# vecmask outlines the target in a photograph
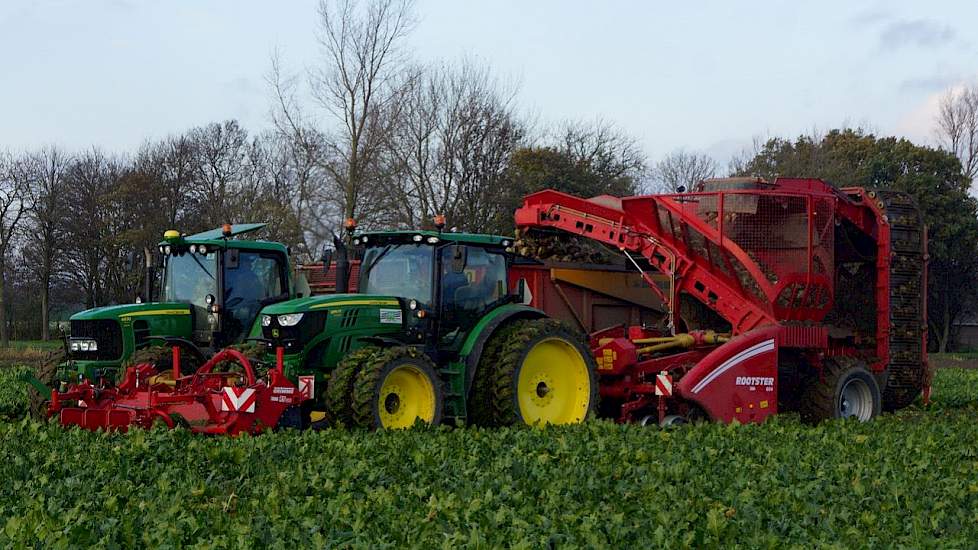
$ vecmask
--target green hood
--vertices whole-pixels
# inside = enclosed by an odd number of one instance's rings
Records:
[[[177,316],[189,316],[192,308],[186,303],[145,303],[143,304],[128,304],[100,307],[82,311],[71,316],[69,320],[84,320],[119,319],[136,317]]]
[[[357,294],[334,294],[295,299],[274,304],[262,309],[263,314],[277,315],[282,314],[322,310],[332,307],[355,306],[383,306],[400,307],[400,303],[397,297]]]

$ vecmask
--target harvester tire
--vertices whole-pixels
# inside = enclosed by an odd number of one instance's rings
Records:
[[[354,383],[362,366],[371,356],[380,351],[378,347],[369,345],[348,353],[336,366],[330,374],[325,395],[325,405],[327,420],[335,427],[354,427],[352,403]]]
[[[441,420],[444,396],[441,382],[435,365],[420,349],[404,346],[384,349],[370,356],[357,375],[353,393],[353,414],[356,425],[369,429],[392,429],[409,428],[419,421],[431,425],[438,425]]]
[[[64,362],[64,351],[57,351],[51,352],[36,370],[35,377],[41,382],[50,388],[52,388],[56,380],[57,371],[60,364]],[[47,421],[47,411],[49,399],[41,395],[33,386],[29,386],[28,390],[29,394],[29,407],[28,411],[30,416],[36,420],[43,421]]]
[[[839,357],[825,360],[821,376],[812,378],[803,392],[799,407],[802,420],[813,425],[824,420],[854,418],[860,421],[867,421],[877,416],[881,410],[881,391],[875,376],[869,371],[861,361],[850,358]]]
[[[578,333],[563,323],[552,319],[538,319],[523,322],[511,333],[497,357],[489,380],[491,396],[490,403],[494,424],[502,426],[517,424],[562,424],[582,422],[594,414],[598,400],[598,388],[595,362],[585,341]]]

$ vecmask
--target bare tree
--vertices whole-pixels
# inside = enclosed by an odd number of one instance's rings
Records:
[[[331,161],[325,166],[335,188],[343,217],[367,217],[380,210],[375,195],[384,189],[379,164],[394,118],[390,113],[399,108],[398,100],[404,85],[404,40],[414,27],[413,0],[371,0],[364,5],[353,0],[321,1],[319,7],[320,31],[317,38],[322,50],[323,64],[311,73],[311,91],[318,104],[338,123],[338,128],[327,142]]]
[[[941,147],[957,156],[961,162],[963,174],[972,182],[978,175],[978,84],[974,86],[949,90],[941,99],[938,113],[936,117],[936,137]]]
[[[329,241],[331,231],[342,216],[336,200],[335,183],[328,184],[330,172],[326,168],[338,163],[331,153],[336,148],[328,148],[326,136],[316,128],[303,109],[298,96],[299,81],[296,75],[285,75],[279,51],[272,55],[271,70],[266,78],[273,97],[271,115],[275,135],[269,138],[269,145],[273,151],[270,157],[273,161],[272,176],[276,185],[289,199],[297,225],[301,230],[300,251],[310,257],[322,243]]]
[[[66,264],[65,276],[76,286],[82,290],[86,307],[90,308],[107,303],[109,299],[106,290],[106,272],[107,261],[113,251],[109,224],[115,213],[106,208],[120,170],[119,161],[109,158],[100,150],[94,148],[74,158],[66,174],[67,186],[66,201],[68,222],[66,226],[67,238],[72,244],[65,254]]]
[[[653,191],[671,193],[689,191],[698,182],[715,176],[718,169],[716,161],[706,154],[691,152],[681,149],[669,154],[655,165],[652,171]]]
[[[486,68],[466,61],[456,65],[444,65],[427,69],[404,94],[400,118],[390,134],[390,171],[400,183],[390,188],[391,209],[398,213],[396,224],[413,228],[430,224],[434,214],[444,214],[452,226],[471,231],[483,231],[500,205],[498,189],[510,156],[523,139],[524,131],[514,112],[515,90],[500,84]]]
[[[592,122],[580,121],[567,121],[557,127],[551,139],[555,144],[556,149],[580,164],[587,167],[589,171],[606,181],[607,193],[622,196],[630,195],[638,192],[641,184],[648,176],[647,157],[637,140],[610,122],[599,119]]]
[[[56,268],[56,260],[64,247],[64,220],[66,186],[65,175],[71,161],[70,156],[59,148],[52,146],[24,156],[20,162],[22,178],[25,179],[29,219],[33,227],[26,239],[31,253],[37,262],[36,270],[40,281],[41,339],[50,340],[49,322],[51,309],[50,292]]]
[[[7,298],[5,294],[6,278],[8,267],[8,256],[17,233],[28,209],[27,198],[28,177],[20,162],[16,161],[9,152],[2,152],[0,156],[0,347],[8,347],[10,338],[7,314]]]

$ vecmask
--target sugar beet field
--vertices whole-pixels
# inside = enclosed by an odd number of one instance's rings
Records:
[[[944,368],[937,373],[932,407],[915,406],[869,423],[834,422],[811,428],[786,415],[760,426],[700,425],[664,430],[598,421],[566,428],[436,429],[373,433],[338,431],[272,433],[256,437],[207,438],[181,430],[134,431],[128,434],[92,433],[24,420],[25,392],[13,379],[19,368],[0,369],[0,461],[5,471],[0,489],[0,547],[176,547],[231,548],[308,546],[523,547],[574,546],[699,547],[710,546],[973,547],[978,537],[978,369]]]

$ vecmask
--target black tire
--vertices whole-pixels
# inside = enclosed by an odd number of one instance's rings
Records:
[[[494,422],[494,415],[491,403],[492,376],[496,365],[503,350],[512,337],[516,332],[524,330],[529,320],[517,320],[498,327],[487,342],[477,363],[476,371],[473,378],[473,383],[468,406],[468,419],[471,424],[482,426],[492,426]]]
[[[135,351],[124,364],[115,380],[119,381],[127,367],[145,363],[153,365],[158,373],[172,371],[172,353],[173,346],[167,345],[155,345],[141,348]],[[185,351],[180,354],[181,372],[182,376],[194,373],[202,365],[192,353]]]
[[[52,389],[56,381],[57,371],[60,364],[64,362],[64,351],[57,351],[49,354],[41,365],[35,370],[35,377],[45,385]],[[41,421],[46,421],[49,398],[43,396],[33,386],[29,386],[28,412],[33,419]]]
[[[812,379],[804,390],[799,409],[803,421],[813,424],[826,420],[853,417],[861,421],[866,421],[878,416],[881,410],[881,391],[875,376],[859,360],[841,357],[825,359],[821,376]]]
[[[493,425],[505,426],[517,424],[552,423],[577,423],[593,416],[598,404],[598,388],[595,363],[588,346],[581,334],[561,322],[551,319],[538,319],[521,323],[507,337],[490,373],[490,405]],[[556,347],[560,356],[579,358],[580,364],[548,369],[551,374],[558,372],[563,376],[570,376],[568,369],[580,368],[584,371],[573,374],[579,378],[577,382],[555,379],[538,381],[528,380],[525,388],[519,387],[522,372],[531,353],[542,344]],[[534,403],[539,403],[538,408],[528,414],[519,402],[521,391]],[[546,397],[554,392],[563,398],[559,401]],[[550,375],[540,374],[541,379]],[[535,399],[530,392],[535,392]],[[531,371],[528,376],[534,377]]]
[[[878,381],[882,387],[882,410],[890,412],[905,408],[909,406],[921,395],[923,384],[922,382],[919,387],[896,386],[892,383],[894,378],[888,370]]]
[[[369,345],[348,353],[336,366],[330,374],[325,395],[325,407],[328,421],[331,425],[339,427],[352,427],[354,424],[352,404],[352,397],[354,385],[357,376],[362,366],[371,356],[380,351],[377,346]]]
[[[421,351],[413,347],[400,346],[384,349],[370,356],[357,375],[353,391],[353,417],[357,426],[369,429],[403,428],[412,426],[419,418],[431,425],[438,425],[441,421],[444,397],[441,383],[435,364]],[[416,385],[416,393],[430,391],[428,407],[422,400],[410,400],[408,391],[384,393],[386,384],[391,376],[403,376]],[[430,420],[410,412],[422,408],[421,414],[430,414]],[[424,407],[429,409],[427,413],[423,412]]]

